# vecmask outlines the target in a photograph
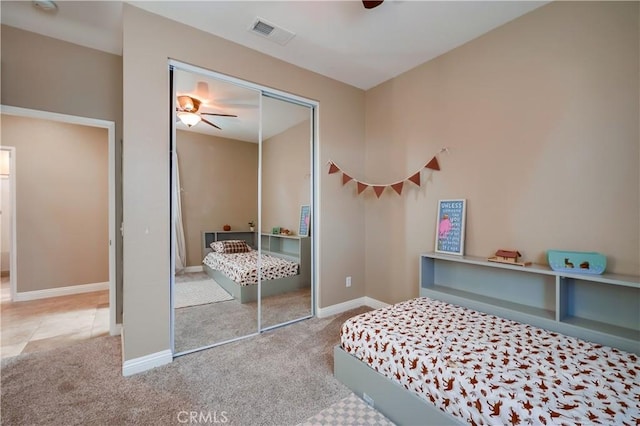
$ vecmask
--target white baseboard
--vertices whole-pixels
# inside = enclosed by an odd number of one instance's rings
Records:
[[[364,305],[371,307],[374,309],[378,309],[386,307],[390,305],[390,304],[383,302],[379,301],[379,300],[366,296],[364,301]]]
[[[171,350],[166,350],[130,360],[124,361],[122,368],[122,373],[124,377],[129,376],[143,372],[172,362],[173,358]]]
[[[100,283],[95,283],[71,286],[23,292],[16,292],[14,301],[18,302],[23,301],[27,301],[40,299],[92,292],[96,291],[109,290],[109,282],[104,282]]]
[[[191,266],[185,267],[184,271],[185,273],[202,272],[203,270],[203,266],[201,265],[199,266]]]
[[[389,304],[377,300],[373,298],[368,297],[364,296],[366,297],[362,297],[326,307],[324,308],[318,308],[317,313],[317,318],[322,318],[342,313],[349,310],[362,306],[368,306],[377,309],[389,306]]]
[[[110,335],[112,336],[116,336],[121,335],[122,331],[122,324],[119,324],[115,323],[117,324],[112,324],[110,327]]]

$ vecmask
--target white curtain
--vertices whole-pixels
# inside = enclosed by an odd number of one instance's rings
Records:
[[[181,189],[179,167],[177,152],[174,154],[175,174],[176,172],[174,189],[175,211],[175,220],[174,224],[175,228],[175,274],[180,274],[184,272],[186,265],[186,255],[184,231],[182,218],[181,197]]]

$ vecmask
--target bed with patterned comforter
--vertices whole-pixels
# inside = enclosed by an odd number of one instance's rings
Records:
[[[359,315],[346,321],[341,328],[341,345],[343,349],[383,375],[398,383],[462,422],[472,424],[534,425],[574,425],[579,424],[640,425],[640,364],[637,355],[443,302],[423,297]]]
[[[233,281],[242,286],[257,284],[257,274],[258,253],[255,249],[245,253],[223,253],[211,252],[207,254],[203,261],[203,263],[212,269],[220,271]],[[261,280],[270,280],[297,275],[299,268],[298,263],[292,262],[285,259],[266,254],[262,254],[261,261]]]

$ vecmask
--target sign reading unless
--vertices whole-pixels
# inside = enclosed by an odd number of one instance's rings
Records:
[[[438,203],[438,208],[435,251],[442,253],[463,255],[464,251],[464,241],[466,200],[461,199],[455,200],[440,200]]]
[[[310,218],[310,205],[301,205],[300,218],[298,236],[309,236]]]

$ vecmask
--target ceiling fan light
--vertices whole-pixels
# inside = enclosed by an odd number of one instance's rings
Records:
[[[194,98],[190,96],[182,95],[184,96],[178,96],[178,104],[181,110],[194,113],[197,112],[201,103],[199,100]]]
[[[179,119],[189,128],[196,125],[197,124],[201,121],[201,117],[197,114],[189,112],[178,112],[177,114]]]

